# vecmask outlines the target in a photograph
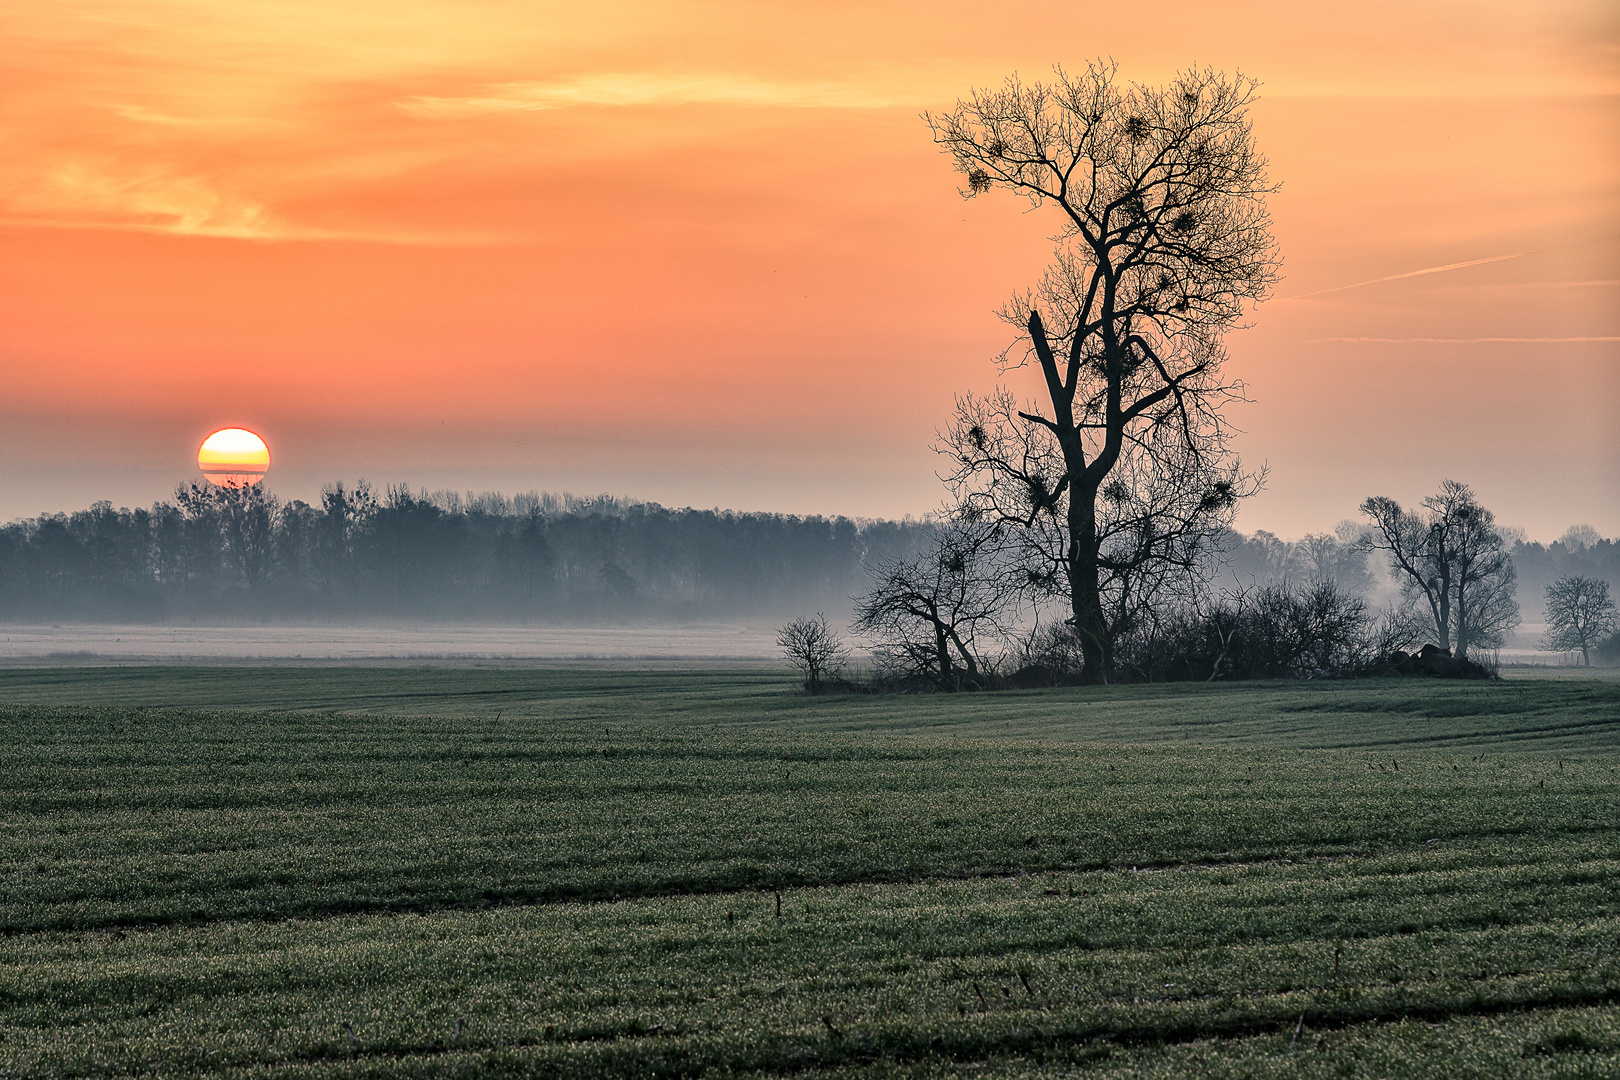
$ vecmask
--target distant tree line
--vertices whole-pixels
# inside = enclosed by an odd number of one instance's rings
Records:
[[[363,483],[327,485],[318,504],[281,500],[262,485],[233,490],[192,482],[150,508],[118,509],[103,501],[79,512],[45,515],[0,526],[0,617],[15,620],[331,619],[414,618],[501,621],[689,620],[774,615],[810,605],[843,612],[866,583],[863,566],[921,543],[920,523],[686,509],[605,497],[432,493],[394,484],[379,491]]]
[[[988,522],[896,522],[668,508],[604,496],[463,494],[360,485],[328,484],[317,504],[281,500],[263,486],[236,491],[189,483],[150,508],[116,509],[104,502],[74,513],[45,515],[0,526],[0,618],[16,621],[355,620],[408,618],[500,622],[682,621],[784,617],[820,608],[838,625],[852,620],[892,672],[965,687],[1027,667],[1030,679],[1071,672],[1083,657],[1060,608],[1031,619],[1028,565],[1007,559]],[[1440,641],[1433,626],[1385,623],[1410,599],[1366,539],[1373,525],[1364,519],[1295,541],[1226,529],[1210,534],[1197,574],[1163,581],[1120,627],[1116,679],[1304,673],[1368,659],[1381,648]],[[1548,590],[1575,577],[1620,593],[1620,545],[1582,526],[1549,545],[1530,543],[1513,530],[1497,530],[1519,576],[1517,602],[1532,620],[1544,612]],[[1620,661],[1609,634],[1545,634],[1544,647],[1570,640],[1596,664]],[[1360,638],[1322,638],[1321,628],[1347,628],[1359,618]]]

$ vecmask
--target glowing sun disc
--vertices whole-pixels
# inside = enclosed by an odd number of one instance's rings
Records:
[[[205,439],[197,453],[197,464],[208,481],[222,487],[244,487],[258,483],[263,479],[270,465],[270,455],[266,442],[256,434],[243,428],[227,428],[214,432]]]

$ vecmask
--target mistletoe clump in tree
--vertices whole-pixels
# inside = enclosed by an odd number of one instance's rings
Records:
[[[947,115],[927,117],[937,142],[951,154],[970,198],[1002,188],[1059,218],[1052,262],[1035,288],[1015,296],[1000,314],[1021,336],[1000,358],[1004,368],[1034,363],[1042,375],[1041,401],[1023,403],[1007,390],[960,398],[953,424],[942,440],[958,514],[969,521],[997,523],[1034,599],[1061,598],[1079,639],[1087,681],[1108,681],[1116,641],[1137,626],[1169,584],[1187,581],[1233,518],[1238,500],[1258,490],[1261,477],[1243,472],[1231,448],[1223,408],[1244,396],[1242,384],[1223,375],[1224,337],[1275,284],[1279,262],[1264,200],[1273,191],[1248,118],[1257,83],[1205,69],[1184,72],[1165,87],[1119,84],[1115,65],[1096,62],[1076,78],[1059,69],[1050,85],[1009,78],[1001,89],[976,92]]]

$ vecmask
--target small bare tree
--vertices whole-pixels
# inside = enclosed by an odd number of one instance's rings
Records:
[[[1223,337],[1274,284],[1278,262],[1264,200],[1271,190],[1248,118],[1256,83],[1205,69],[1183,72],[1167,86],[1119,85],[1115,65],[1098,62],[1074,78],[1060,69],[1050,85],[1009,78],[1001,88],[976,92],[946,115],[926,118],[965,181],[965,198],[1001,188],[1055,211],[1060,224],[1052,262],[1037,287],[1014,297],[1001,314],[1024,338],[1000,358],[1004,367],[1036,364],[1042,376],[1044,401],[1024,407],[1003,390],[989,399],[963,398],[940,450],[954,461],[947,478],[967,519],[993,521],[1021,530],[1030,582],[1044,583],[1065,603],[1084,652],[1084,679],[1107,682],[1113,665],[1113,645],[1142,610],[1142,600],[1170,567],[1193,567],[1210,538],[1230,524],[1237,499],[1257,490],[1259,477],[1243,475],[1228,448],[1223,406],[1242,397],[1242,385],[1222,376]]]
[[[777,642],[784,655],[805,677],[805,687],[812,694],[821,693],[825,680],[838,677],[848,660],[848,653],[839,637],[829,624],[824,614],[819,612],[812,616],[796,618],[778,631]]]
[[[1616,606],[1610,597],[1608,582],[1581,576],[1566,576],[1545,587],[1545,614],[1547,630],[1540,644],[1544,651],[1560,652],[1580,650],[1583,666],[1590,666],[1589,649],[1614,631],[1617,624]]]
[[[1083,668],[1083,656],[1073,626],[1066,622],[1037,622],[1028,631],[1018,646],[1017,656],[1019,667],[1014,674],[1024,680],[1034,679],[1043,684],[1061,685],[1078,680]]]
[[[996,528],[955,523],[937,528],[930,548],[914,559],[888,558],[871,569],[875,587],[858,599],[852,629],[873,639],[877,651],[898,674],[922,677],[944,691],[982,688],[985,678],[984,652],[986,644],[1004,639],[1016,594],[995,562]]]

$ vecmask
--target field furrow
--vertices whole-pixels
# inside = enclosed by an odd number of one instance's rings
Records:
[[[608,715],[432,716],[31,706],[0,707],[0,1076],[939,1076],[1008,1075],[1259,1076],[1420,1075],[1437,1054],[1472,1076],[1604,1076],[1620,1070],[1620,757],[1601,746],[1563,753],[1514,754],[1509,725],[1496,725],[1486,747],[1457,752],[1473,721],[1431,719],[1424,743],[1396,751],[1197,741],[1174,734],[1137,742],[953,737],[682,720],[690,702],[638,722],[598,701]],[[1356,718],[1315,715],[1318,741],[1358,739]],[[1218,730],[1249,724],[1210,698],[1197,721]]]

